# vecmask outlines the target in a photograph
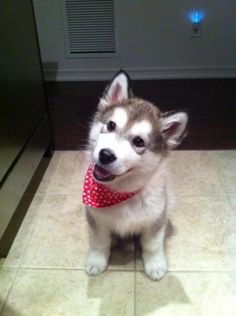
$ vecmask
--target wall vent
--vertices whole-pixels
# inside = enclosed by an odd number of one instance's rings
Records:
[[[83,55],[92,54],[96,55],[99,54],[114,54],[116,50],[115,21],[115,7],[114,0],[64,0],[63,2],[65,30],[65,39],[67,51],[69,57],[75,57]]]

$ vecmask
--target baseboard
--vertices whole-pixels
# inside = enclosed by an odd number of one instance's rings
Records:
[[[236,67],[191,67],[187,68],[179,67],[146,68],[131,68],[127,67],[125,69],[129,74],[132,79],[148,80],[163,79],[195,79],[202,78],[200,79],[219,78],[236,78]],[[70,69],[63,69],[55,71],[55,69],[45,68],[44,71],[46,81],[78,81],[83,80],[87,81],[100,80],[110,80],[119,69],[88,69],[84,70]]]

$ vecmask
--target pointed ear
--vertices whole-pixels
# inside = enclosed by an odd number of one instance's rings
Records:
[[[166,141],[167,145],[169,149],[173,149],[175,148],[180,144],[182,140],[186,135],[186,128],[188,119],[188,115],[184,112],[176,112],[178,113],[170,114],[164,114],[161,119],[161,131],[163,136]]]
[[[105,90],[102,98],[100,99],[99,108],[104,108],[108,105],[109,105],[121,102],[123,100],[128,98],[129,92],[129,78],[127,74],[123,71],[120,71],[113,79],[111,82]]]

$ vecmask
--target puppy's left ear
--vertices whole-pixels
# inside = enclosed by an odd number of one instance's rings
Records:
[[[111,82],[105,90],[103,96],[100,100],[99,107],[100,109],[104,108],[109,105],[119,103],[125,99],[127,99],[129,95],[129,78],[127,74],[122,70],[112,79],[112,81]]]
[[[173,149],[177,147],[181,142],[182,140],[186,135],[186,128],[188,120],[188,115],[184,112],[176,112],[178,113],[170,114],[164,114],[161,119],[161,131],[169,149]]]

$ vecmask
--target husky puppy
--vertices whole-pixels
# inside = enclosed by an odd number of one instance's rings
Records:
[[[186,126],[188,118],[187,114],[183,112],[164,114],[153,104],[143,99],[134,97],[129,86],[129,77],[124,71],[120,71],[106,89],[99,103],[98,108],[91,126],[89,138],[90,165],[84,181],[83,203],[87,205],[87,216],[90,233],[90,248],[86,259],[85,270],[90,275],[98,275],[107,268],[111,250],[112,234],[122,237],[139,234],[140,238],[145,273],[153,280],[160,280],[165,274],[167,270],[167,262],[164,251],[164,241],[171,196],[169,186],[167,158],[169,150],[174,148],[178,145],[185,134]]]

